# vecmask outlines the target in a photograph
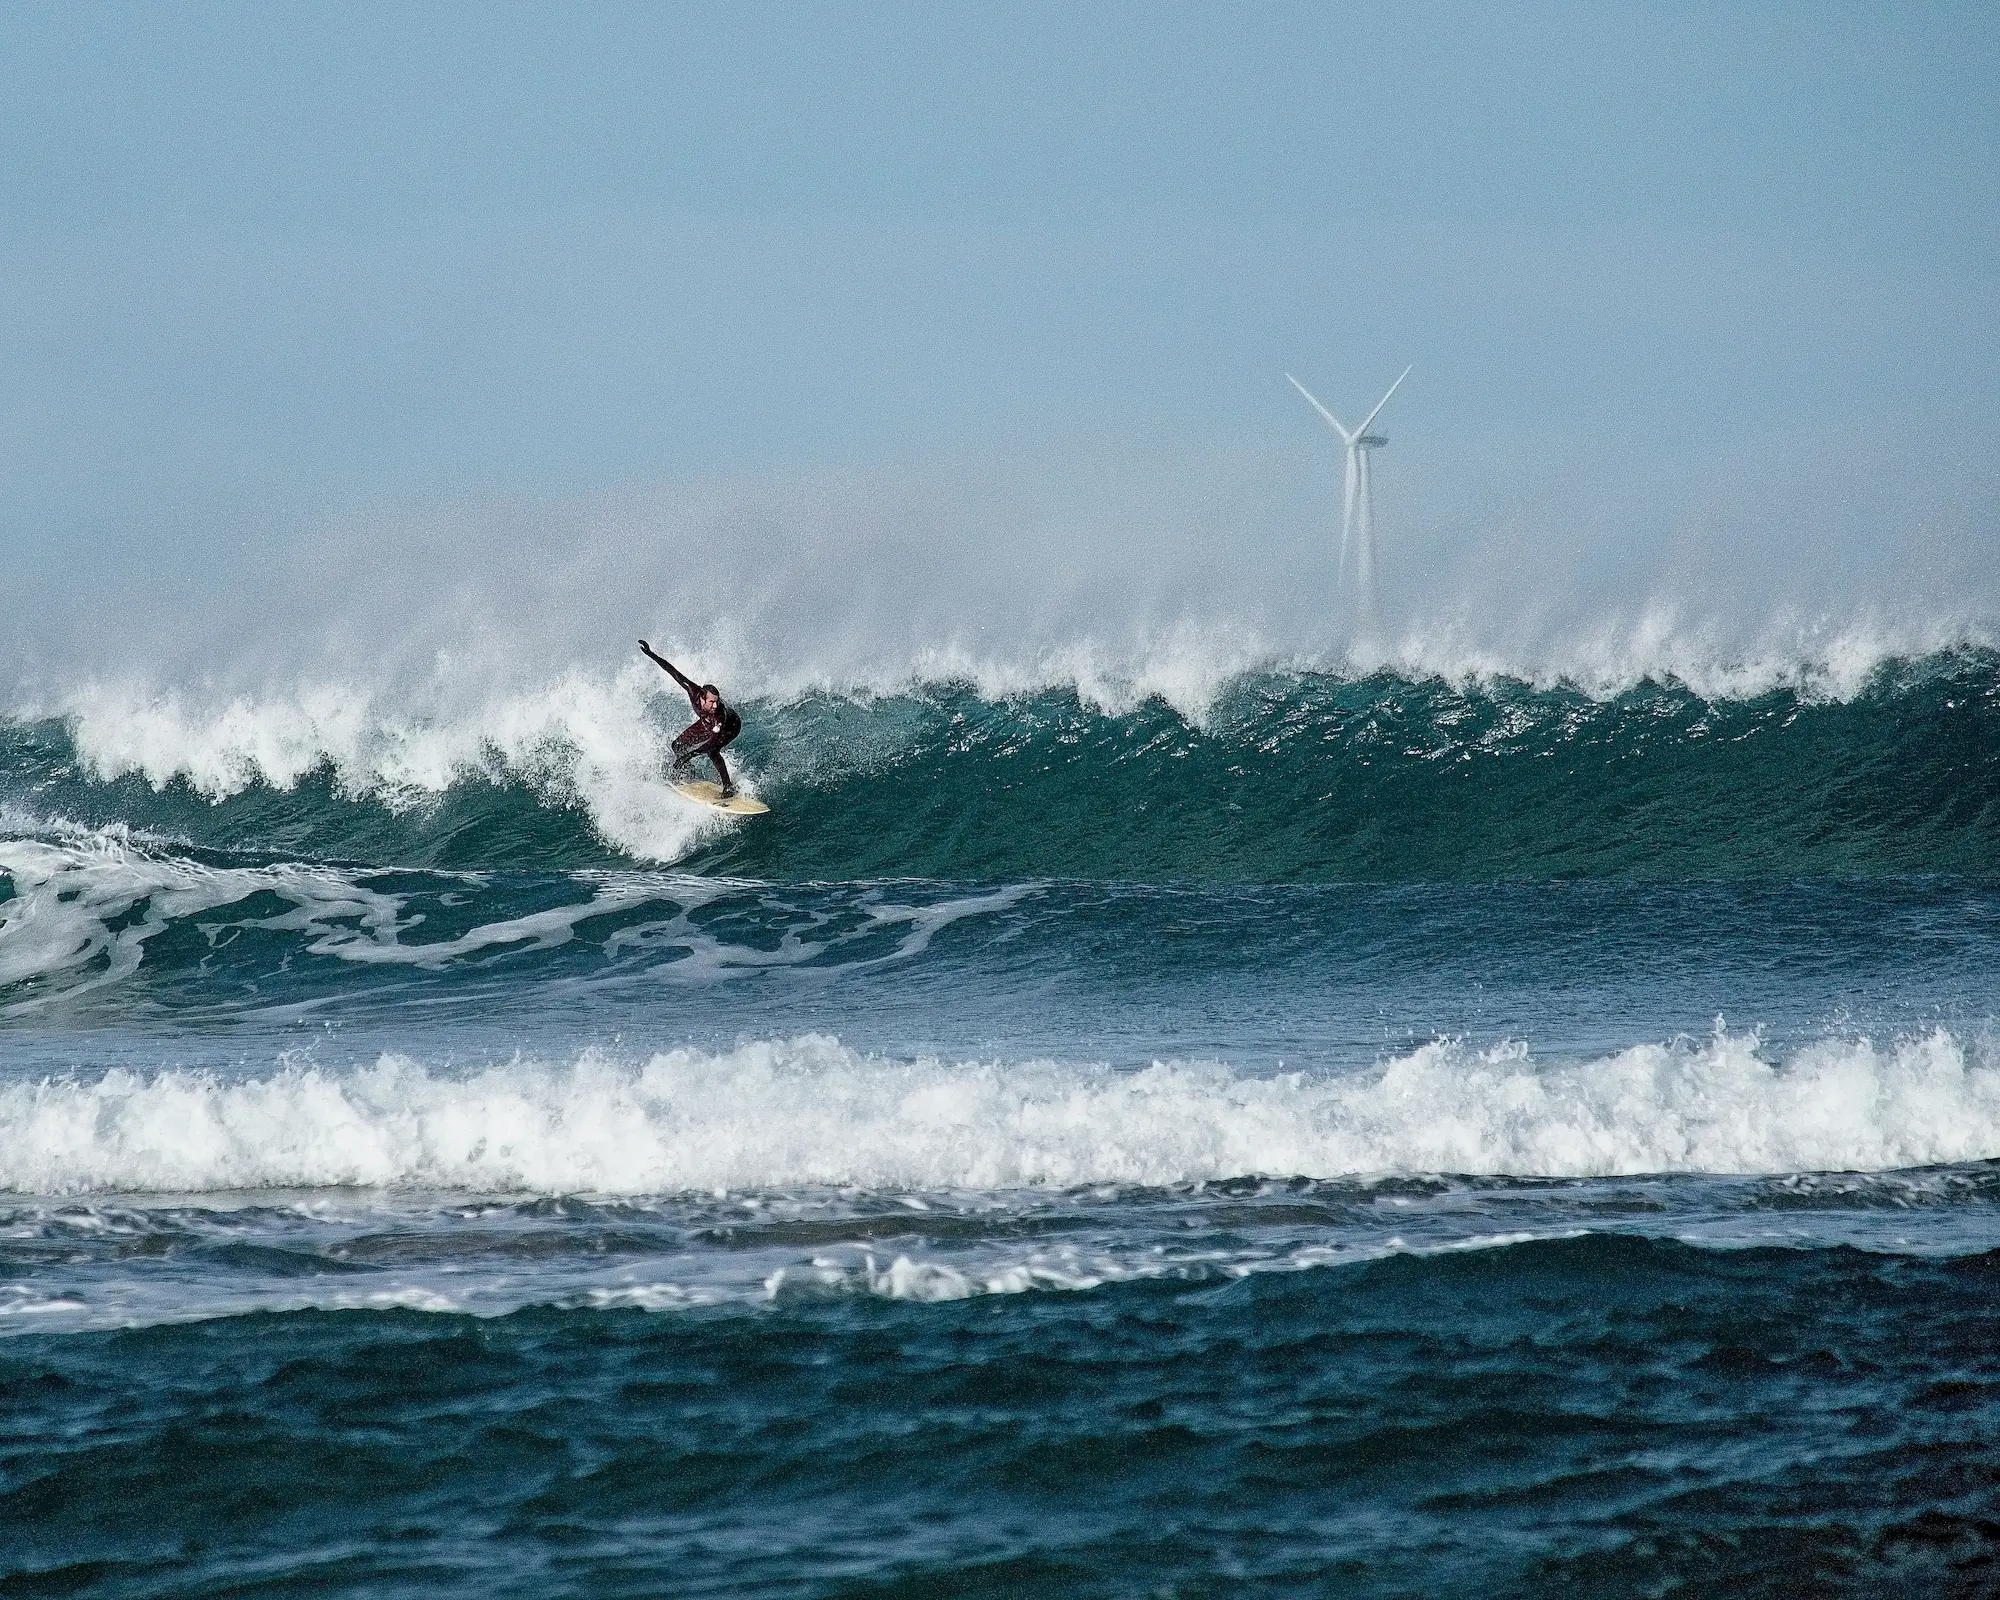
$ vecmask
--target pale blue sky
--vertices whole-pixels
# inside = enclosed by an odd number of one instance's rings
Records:
[[[1890,503],[1958,473],[1979,507],[2000,415],[2000,20],[1991,5],[1148,5],[963,6],[5,5],[0,17],[0,529],[38,582],[113,553],[151,575],[215,582],[214,558],[327,522],[514,496],[537,502],[857,471],[938,472],[940,463],[1134,458],[1297,460],[1298,491],[1269,517],[1318,517],[1327,461],[1283,370],[1357,411],[1408,361],[1419,369],[1388,421],[1406,519],[1512,526],[1565,458],[1614,506],[1711,442],[1835,458],[1881,418],[1907,417],[1880,447]]]

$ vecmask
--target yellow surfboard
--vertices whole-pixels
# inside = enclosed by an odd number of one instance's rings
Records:
[[[769,807],[758,801],[738,793],[727,799],[721,798],[720,784],[710,781],[671,782],[671,786],[681,795],[718,811],[740,815],[768,814]]]

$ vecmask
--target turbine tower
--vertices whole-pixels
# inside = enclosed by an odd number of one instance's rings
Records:
[[[1357,428],[1349,430],[1292,375],[1286,374],[1289,381],[1339,435],[1345,448],[1345,476],[1339,572],[1344,584],[1350,543],[1355,547],[1357,582],[1364,604],[1372,604],[1374,593],[1374,542],[1369,454],[1388,443],[1386,436],[1368,432],[1371,425],[1413,367],[1407,367]]]

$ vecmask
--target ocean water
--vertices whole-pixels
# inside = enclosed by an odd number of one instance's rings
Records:
[[[1612,675],[1273,658],[1116,681],[1066,668],[1004,680],[919,667],[882,683],[750,686],[738,764],[769,817],[716,819],[665,789],[661,758],[685,706],[645,672],[573,670],[470,707],[290,682],[226,695],[81,685],[0,718],[0,1593],[124,1595],[1994,1595],[2000,1570],[2000,655],[1973,639],[1940,648],[1650,664]]]

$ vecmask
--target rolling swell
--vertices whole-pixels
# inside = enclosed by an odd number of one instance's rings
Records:
[[[1284,882],[1867,875],[1938,871],[1985,878],[2000,872],[2000,657],[1961,650],[1879,669],[1859,694],[1837,701],[1786,686],[1738,699],[1704,697],[1678,681],[1646,681],[1609,696],[1526,683],[1268,672],[1237,677],[1193,720],[1158,699],[1106,710],[1068,688],[994,698],[961,684],[933,684],[886,696],[821,695],[749,706],[738,763],[775,812],[754,824],[716,829],[684,822],[648,751],[635,753],[615,803],[623,815],[650,805],[683,831],[646,834],[668,842],[635,846],[556,739],[528,761],[488,753],[427,793],[389,786],[339,753],[278,783],[261,774],[206,790],[189,771],[141,773],[92,756],[64,721],[15,722],[0,729],[0,801],[21,813],[154,829],[204,848],[441,869],[598,867],[661,858],[700,872],[818,881],[889,877]]]

